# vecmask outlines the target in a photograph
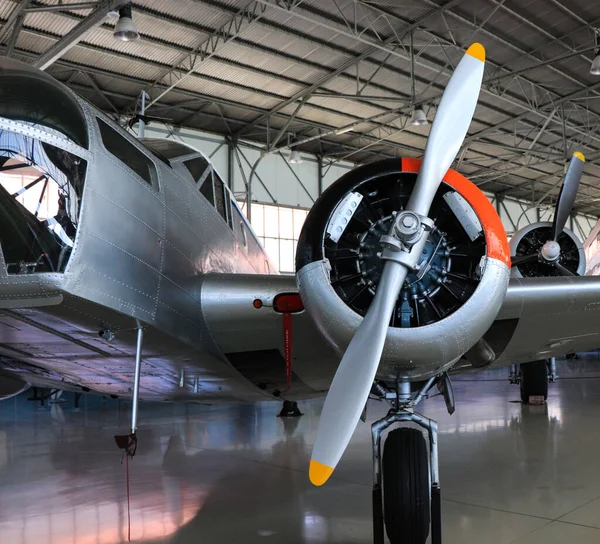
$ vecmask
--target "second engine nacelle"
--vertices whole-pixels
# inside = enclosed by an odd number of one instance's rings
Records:
[[[398,373],[415,379],[445,370],[470,349],[490,327],[500,308],[508,285],[510,262],[507,238],[500,219],[490,202],[478,188],[457,172],[449,170],[439,188],[429,214],[436,224],[428,238],[418,270],[409,273],[396,304],[378,374],[380,379],[393,379]],[[422,162],[414,159],[391,159],[359,167],[343,176],[324,192],[309,213],[299,240],[296,261],[298,285],[306,309],[327,341],[342,354],[372,302],[382,272],[383,262],[379,257],[381,235],[388,234],[397,212],[403,210],[412,192]]]
[[[517,231],[510,241],[511,255],[515,257],[511,274],[514,278],[533,277],[545,277],[562,275],[560,269],[544,259],[541,248],[551,239],[552,227],[552,222],[538,222],[529,225]],[[586,267],[585,253],[581,242],[571,230],[564,228],[557,240],[560,254],[556,257],[559,263],[573,274],[584,275]],[[537,258],[517,264],[517,260],[530,255],[537,255]]]

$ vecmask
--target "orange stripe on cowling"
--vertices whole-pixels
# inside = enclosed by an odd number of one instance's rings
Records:
[[[467,200],[477,215],[483,227],[486,236],[487,252],[488,257],[493,258],[505,263],[509,267],[511,266],[510,253],[507,236],[500,218],[498,214],[491,203],[481,190],[463,175],[451,169],[444,176],[443,181],[452,187]],[[402,171],[418,173],[422,163],[422,159],[402,158]]]

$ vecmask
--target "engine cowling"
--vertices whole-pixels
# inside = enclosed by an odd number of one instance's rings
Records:
[[[545,243],[551,238],[552,222],[538,222],[526,226],[515,233],[509,244],[512,256],[519,257],[540,253],[540,257],[532,262],[528,262],[521,264],[514,264],[511,274],[514,278],[561,276],[560,271],[550,263],[546,262],[541,255],[541,251]],[[571,230],[564,228],[562,232],[558,237],[557,242],[560,249],[559,262],[574,274],[585,275],[586,264],[585,253],[582,243]]]
[[[436,225],[429,235],[419,270],[409,274],[396,303],[378,373],[378,379],[394,379],[397,375],[417,379],[446,370],[480,340],[499,312],[507,288],[510,271],[510,255],[506,235],[499,216],[483,193],[459,173],[449,170],[435,197],[430,214]],[[327,341],[341,353],[345,350],[370,305],[376,291],[384,262],[378,257],[381,236],[387,234],[395,216],[407,204],[422,161],[414,159],[389,159],[360,167],[346,174],[325,191],[310,211],[299,239],[296,261],[298,287],[307,311]]]

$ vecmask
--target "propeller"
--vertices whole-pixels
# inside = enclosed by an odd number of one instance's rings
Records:
[[[576,274],[564,266],[560,261],[562,250],[558,240],[564,229],[568,218],[572,210],[579,187],[585,161],[584,155],[580,152],[575,152],[572,157],[567,170],[564,181],[557,200],[553,222],[548,240],[534,253],[522,256],[515,256],[511,258],[513,267],[530,263],[541,262],[555,267],[561,276],[575,276]]]
[[[564,182],[558,197],[552,228],[552,232],[551,239],[556,242],[559,236],[563,231],[570,213],[571,213],[578,191],[582,175],[585,158],[581,152],[575,152],[572,157],[566,173]]]
[[[412,194],[405,210],[397,215],[389,235],[382,237],[384,268],[373,300],[362,322],[350,343],[341,361],[325,401],[310,462],[309,477],[313,484],[319,486],[328,480],[347,446],[358,422],[370,392],[378,368],[394,306],[409,270],[416,269],[433,222],[427,218],[431,204],[444,176],[456,157],[469,128],[477,103],[484,71],[485,49],[480,43],[474,43],[468,48],[449,81],[440,102],[428,139],[421,168]]]

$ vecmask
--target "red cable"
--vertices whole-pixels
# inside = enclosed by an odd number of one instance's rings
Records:
[[[283,329],[284,351],[284,356],[286,368],[286,373],[287,389],[291,389],[292,375],[292,357],[293,353],[292,351],[293,347],[292,326],[293,320],[291,312],[283,312]]]
[[[131,524],[130,501],[130,496],[129,473],[129,455],[126,454],[126,479],[127,499],[128,521],[128,542],[131,542]]]

